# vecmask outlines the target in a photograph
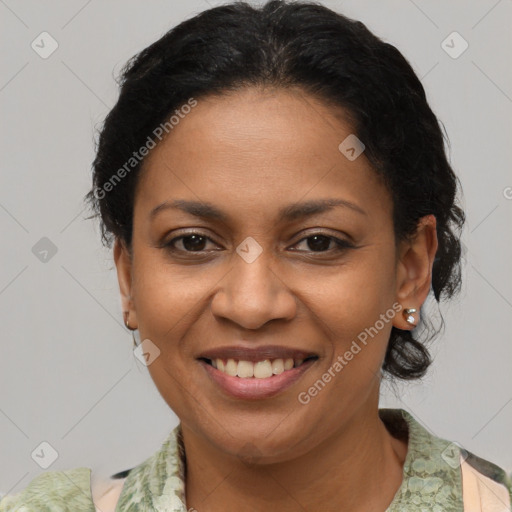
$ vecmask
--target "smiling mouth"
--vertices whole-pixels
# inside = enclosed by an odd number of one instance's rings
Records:
[[[279,375],[295,368],[302,366],[305,362],[318,359],[318,356],[311,356],[304,359],[283,358],[269,359],[258,361],[239,360],[231,358],[225,359],[218,358],[212,359],[201,357],[199,359],[221,372],[232,377],[238,377],[242,379],[264,379]]]

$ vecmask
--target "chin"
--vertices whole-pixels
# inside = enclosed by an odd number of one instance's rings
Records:
[[[204,437],[218,450],[226,454],[240,459],[249,464],[256,465],[284,462],[300,455],[309,449],[306,445],[304,424],[298,425],[285,424],[281,417],[282,424],[276,427],[269,423],[256,425],[253,418],[252,423],[244,422],[238,423],[235,427],[226,430],[216,424],[215,431],[211,430],[211,424],[206,427],[209,431],[204,431]]]

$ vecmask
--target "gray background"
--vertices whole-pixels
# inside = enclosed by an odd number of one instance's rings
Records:
[[[101,246],[97,224],[84,218],[82,198],[90,186],[90,167],[94,154],[94,131],[118,98],[114,77],[126,60],[184,19],[221,2],[207,1],[30,1],[0,0],[2,77],[0,81],[1,151],[0,221],[2,235],[0,277],[1,342],[0,375],[0,492],[18,492],[43,470],[30,455],[45,440],[59,453],[49,470],[86,466],[104,476],[134,466],[153,453],[177,421],[154,386],[146,368],[133,357],[131,335],[123,326],[117,281],[110,252]],[[404,407],[436,435],[449,439],[511,471],[512,467],[512,359],[511,222],[512,218],[511,127],[512,112],[511,47],[512,0],[453,1],[323,1],[325,5],[364,22],[372,31],[398,47],[410,61],[425,86],[432,107],[445,126],[451,142],[450,158],[463,186],[468,220],[463,239],[467,248],[463,290],[458,300],[443,309],[447,329],[432,345],[435,362],[424,382],[400,385],[397,399],[385,385],[381,407]],[[49,32],[60,46],[48,59],[42,59],[30,46],[43,30]],[[455,60],[446,53],[440,43],[455,30],[469,43],[469,48]],[[43,263],[31,250],[45,236],[58,250]]]

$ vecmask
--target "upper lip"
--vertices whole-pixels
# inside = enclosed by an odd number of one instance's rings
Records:
[[[312,356],[318,355],[309,351],[273,345],[266,345],[255,348],[250,348],[242,346],[227,346],[214,348],[201,353],[198,359],[201,358],[213,360],[214,359],[230,359],[243,360],[255,362],[267,359],[306,359]]]

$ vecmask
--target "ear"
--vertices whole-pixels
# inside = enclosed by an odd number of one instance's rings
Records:
[[[400,245],[397,266],[397,283],[396,292],[397,302],[405,309],[413,308],[417,310],[413,315],[416,324],[408,323],[404,315],[400,314],[395,316],[393,320],[393,326],[403,330],[412,330],[419,321],[420,308],[426,299],[430,290],[432,278],[432,268],[438,245],[436,226],[436,219],[434,215],[428,215],[421,218],[418,222],[417,229],[413,237],[405,241]]]
[[[122,308],[124,315],[124,320],[128,321],[131,329],[135,329],[138,327],[136,313],[131,295],[132,283],[132,261],[130,251],[120,239],[116,238],[113,250],[114,261],[115,261],[119,285],[121,296]]]

